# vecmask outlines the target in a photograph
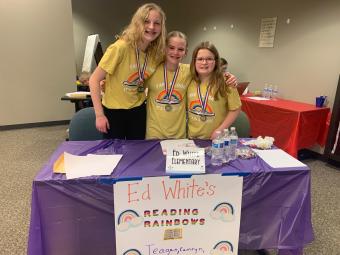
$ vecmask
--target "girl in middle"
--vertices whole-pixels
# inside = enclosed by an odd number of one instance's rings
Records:
[[[186,95],[187,87],[191,81],[190,66],[187,64],[180,63],[186,54],[187,52],[187,37],[182,33],[178,31],[173,31],[168,34],[166,40],[165,61],[157,67],[156,71],[146,83],[148,93],[147,98],[147,114],[146,135],[146,139],[164,139],[171,138],[178,139],[186,137]]]

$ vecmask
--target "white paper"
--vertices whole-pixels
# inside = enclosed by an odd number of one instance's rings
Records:
[[[98,175],[110,175],[121,159],[123,155],[119,154],[120,155],[104,155],[88,154],[87,157],[90,158],[92,163],[95,170]]]
[[[79,178],[94,175],[110,175],[113,171],[116,166],[119,162],[122,156],[123,155],[95,155],[79,156],[70,154],[65,152],[64,155],[64,161],[66,176],[67,179]]]
[[[70,92],[65,94],[66,96],[71,97],[72,97],[86,96],[84,97],[89,96],[92,94],[90,92],[82,91],[78,91],[76,92]]]
[[[167,147],[166,166],[166,173],[175,174],[200,174],[205,173],[205,153],[204,148],[183,147],[179,147],[175,146],[176,147]]]
[[[162,147],[163,154],[166,155],[167,148],[170,147],[196,147],[196,146],[193,140],[185,139],[173,139],[171,140],[164,140],[160,142],[161,147]]]
[[[254,152],[261,158],[270,166],[273,168],[277,168],[298,167],[306,167],[306,165],[301,162],[282,150],[280,149],[267,150],[263,150],[253,149]]]
[[[273,17],[271,18],[262,18],[261,21],[261,28],[259,40],[259,47],[273,47],[274,45],[275,31],[276,29],[277,17]]]
[[[254,100],[260,100],[258,101],[266,100],[270,100],[270,99],[262,97],[258,97],[254,96],[255,97],[246,97]]]

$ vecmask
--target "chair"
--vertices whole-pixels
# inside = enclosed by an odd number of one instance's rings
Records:
[[[75,113],[70,122],[69,127],[69,140],[72,141],[98,140],[104,139],[103,138],[103,134],[96,129],[95,124],[96,118],[95,120],[95,115],[94,108],[92,107],[87,107],[89,108],[84,108]]]
[[[237,89],[240,96],[246,94],[248,91],[248,87],[250,82],[239,82],[237,86]]]
[[[250,122],[245,112],[241,111],[240,112],[237,118],[231,126],[234,126],[236,129],[237,133],[239,137],[244,138],[250,137]]]

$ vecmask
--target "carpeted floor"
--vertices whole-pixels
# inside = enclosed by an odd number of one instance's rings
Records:
[[[67,136],[66,132],[67,126],[53,126],[51,127],[11,130],[0,132],[0,168],[1,174],[0,197],[1,202],[0,213],[1,217],[0,226],[0,255],[17,255],[26,254],[30,212],[31,190],[32,181],[34,177],[55,149]],[[315,241],[304,249],[304,254],[309,255],[335,255],[340,254],[340,205],[339,201],[340,193],[340,170],[317,160],[305,160],[304,163],[308,164],[312,171],[312,217],[315,236]],[[250,255],[255,253],[243,251],[242,254]],[[270,254],[277,254],[274,250]]]

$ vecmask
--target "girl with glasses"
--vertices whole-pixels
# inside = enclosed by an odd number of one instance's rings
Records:
[[[212,139],[216,138],[216,131],[222,131],[230,126],[237,117],[240,111],[241,101],[236,88],[231,86],[226,86],[223,74],[220,68],[220,59],[219,54],[215,46],[209,42],[202,42],[194,49],[190,66],[190,68],[193,79],[188,88],[187,93],[188,123],[188,134],[189,138]]]

